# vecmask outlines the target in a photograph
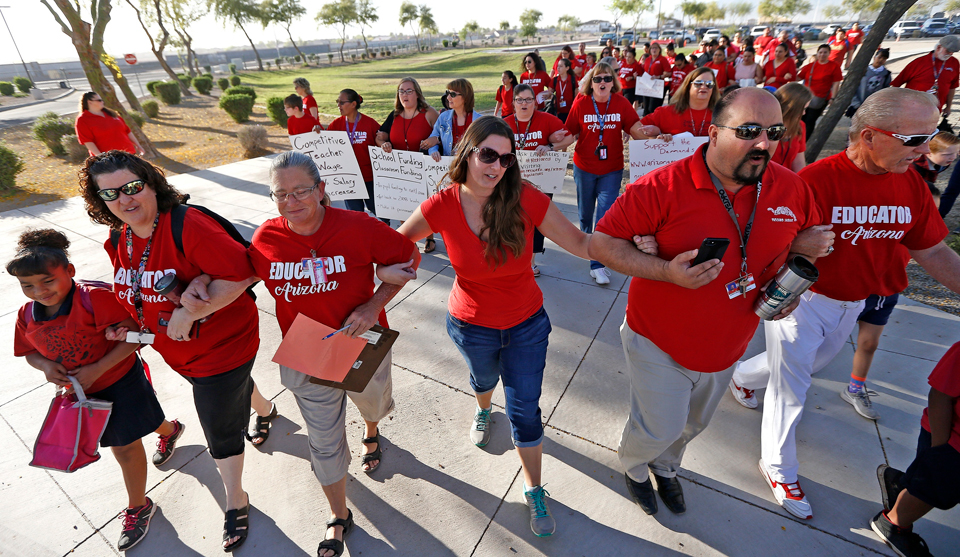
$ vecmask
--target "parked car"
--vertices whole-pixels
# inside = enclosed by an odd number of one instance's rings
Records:
[[[801,24],[797,26],[798,31],[802,33],[806,31],[806,29],[810,28],[813,26],[810,24]]]
[[[608,39],[613,39],[614,44],[618,44],[618,37],[617,33],[610,32],[612,33],[606,33],[601,36],[598,41],[598,46],[605,46]]]
[[[710,29],[705,32],[703,36],[703,40],[719,40],[722,34],[721,30],[713,28],[715,29]]]
[[[764,31],[769,26],[763,25],[759,26],[754,26],[751,30],[749,34],[755,38],[763,35]]]
[[[920,31],[922,24],[917,21],[897,21],[887,33],[887,37],[890,38],[900,36],[910,37],[916,31]]]
[[[621,45],[626,39],[628,46],[634,39],[634,34],[632,30],[627,30],[623,32],[623,33],[618,42],[617,40],[615,44]]]
[[[822,30],[828,37],[832,36],[836,34],[837,29],[843,28],[845,27],[841,24],[832,23],[825,26]]]
[[[950,31],[945,23],[941,22],[935,22],[931,23],[932,20],[927,20],[921,27],[920,31],[921,37],[928,37],[935,36],[939,37],[948,35]]]

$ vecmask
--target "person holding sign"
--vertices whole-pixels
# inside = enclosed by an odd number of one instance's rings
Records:
[[[645,73],[651,75],[654,79],[659,80],[664,79],[669,76],[671,68],[669,61],[662,55],[661,46],[657,43],[650,44],[650,55],[643,61],[643,71],[639,75]],[[643,113],[648,115],[652,113],[663,104],[663,97],[650,97],[644,96],[639,99],[643,105]]]
[[[536,52],[531,52],[524,56],[521,68],[523,72],[520,77],[520,83],[530,85],[533,89],[538,102],[538,108],[542,110],[545,106],[546,101],[551,97],[552,93],[550,89],[551,80],[549,74],[546,73],[544,64],[542,60]]]
[[[658,108],[653,114],[644,115],[639,139],[660,138],[667,142],[672,141],[672,135],[687,132],[697,137],[707,136],[711,121],[713,108],[719,99],[719,92],[711,69],[703,67],[696,69],[686,76],[668,106]]]
[[[748,46],[743,49],[742,54],[734,64],[734,81],[742,87],[755,87],[757,83],[763,81],[761,66],[755,62],[755,51],[753,47]]]
[[[459,78],[448,83],[446,93],[450,106],[450,110],[441,113],[434,126],[429,138],[422,143],[428,147],[428,154],[438,163],[441,156],[452,156],[459,142],[473,121],[482,115],[474,109],[474,93],[472,85],[467,79]]]
[[[764,67],[764,85],[778,88],[795,79],[797,75],[796,63],[793,57],[790,57],[787,44],[781,43],[776,46],[774,51],[775,55],[773,59],[766,63]]]
[[[287,121],[288,135],[297,135],[314,131],[323,131],[323,126],[315,118],[308,113],[304,112],[301,99],[297,94],[292,94],[284,99],[284,109],[287,115]]]
[[[457,278],[449,297],[448,334],[464,357],[470,372],[470,383],[478,403],[470,433],[471,442],[483,448],[491,436],[492,393],[502,379],[513,442],[523,467],[523,497],[531,512],[531,529],[538,537],[549,536],[555,531],[555,520],[551,517],[541,479],[543,428],[540,416],[539,402],[551,324],[543,306],[543,296],[531,272],[533,231],[535,227],[572,254],[586,259],[590,235],[578,231],[545,195],[523,182],[515,154],[514,131],[500,118],[489,116],[478,119],[465,134],[449,170],[453,184],[422,203],[398,231],[415,241],[434,231],[443,235]],[[606,65],[607,87],[613,82],[614,72]],[[621,96],[619,101],[633,111]]]
[[[624,50],[624,58],[620,65],[619,72],[619,79],[621,87],[621,94],[636,108],[638,108],[640,99],[636,95],[635,90],[637,77],[644,74],[644,64],[636,60],[636,52],[634,48],[629,47]]]
[[[341,116],[335,120],[329,125],[328,130],[346,132],[357,160],[368,194],[368,199],[349,199],[344,201],[348,209],[363,212],[365,207],[376,217],[373,174],[368,146],[376,146],[375,138],[380,126],[373,118],[359,112],[363,99],[354,89],[344,89],[339,94],[337,103]],[[381,219],[388,225],[390,219]]]
[[[319,121],[318,105],[317,104],[310,87],[310,83],[303,77],[298,77],[293,82],[296,94],[303,98],[303,111],[314,119]]]
[[[771,160],[797,173],[806,166],[804,151],[806,147],[806,140],[805,125],[801,119],[813,96],[809,89],[799,83],[795,82],[784,85],[774,95],[780,103],[786,132],[784,136],[778,143],[777,148]]]

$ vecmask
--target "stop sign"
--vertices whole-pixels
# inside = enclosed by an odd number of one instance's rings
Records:
[[[133,65],[137,63],[137,59],[135,55],[133,54],[127,54],[123,57],[127,64]]]

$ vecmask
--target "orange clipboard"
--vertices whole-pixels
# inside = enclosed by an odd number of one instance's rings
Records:
[[[383,327],[376,323],[370,330],[359,338],[365,338],[367,342],[344,379],[340,382],[322,379],[314,376],[309,377],[310,382],[354,392],[362,392],[380,366],[399,335],[398,331]]]

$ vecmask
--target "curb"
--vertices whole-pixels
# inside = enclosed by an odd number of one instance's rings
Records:
[[[60,99],[69,95],[77,91],[71,87],[65,92],[55,97],[47,98],[40,100],[27,103],[4,107],[5,106],[0,106],[0,112],[22,108],[36,105]]]

